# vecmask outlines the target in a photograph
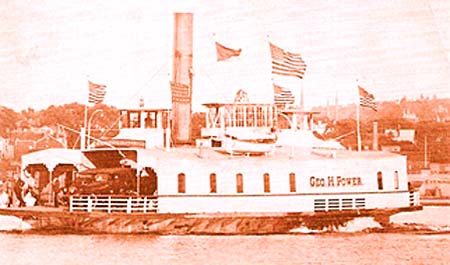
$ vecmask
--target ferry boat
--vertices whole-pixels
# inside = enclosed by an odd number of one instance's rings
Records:
[[[86,150],[74,150],[52,157],[31,154],[29,159],[23,159],[22,168],[33,172],[41,170],[41,182],[53,183],[56,176],[66,172],[65,185],[75,188],[69,191],[67,208],[42,206],[0,209],[0,214],[18,216],[37,230],[65,229],[79,233],[145,233],[168,234],[261,234],[288,233],[298,228],[320,229],[338,227],[357,217],[372,217],[383,225],[389,225],[389,216],[402,211],[421,210],[418,193],[408,187],[405,156],[377,151],[358,152],[344,149],[337,141],[323,139],[314,132],[312,113],[292,107],[281,108],[273,104],[262,104],[243,102],[206,104],[206,125],[201,132],[201,138],[191,145],[192,41],[192,13],[176,13],[175,17],[174,74],[172,84],[172,109],[137,108],[121,110],[120,133],[111,140],[95,140]],[[289,125],[284,128],[279,127],[282,119]],[[54,204],[54,195],[48,197],[49,204]]]

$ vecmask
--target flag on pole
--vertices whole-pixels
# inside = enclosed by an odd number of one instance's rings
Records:
[[[281,48],[269,42],[272,59],[272,73],[278,75],[298,77],[298,78],[303,79],[307,66],[304,60],[302,59],[301,54],[288,52]]]
[[[377,104],[375,103],[375,99],[373,95],[368,92],[363,88],[360,86],[358,86],[359,91],[360,105],[360,106],[365,107],[367,107],[372,109],[375,111],[377,111]]]
[[[106,85],[98,84],[88,81],[89,87],[89,94],[88,101],[89,103],[98,104],[102,103],[105,97],[106,93]]]
[[[180,83],[174,82],[170,82],[172,98],[172,102],[183,103],[187,103],[191,102],[192,94],[191,88],[188,85]]]
[[[242,50],[243,49],[239,49],[237,50],[226,47],[222,45],[215,41],[217,53],[217,61],[222,61],[230,59],[231,57],[235,57],[239,56]]]
[[[295,102],[295,98],[290,90],[286,88],[273,84],[274,90],[274,103],[277,105],[281,105],[292,104]]]

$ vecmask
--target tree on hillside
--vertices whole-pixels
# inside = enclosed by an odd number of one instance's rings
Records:
[[[8,133],[12,130],[16,128],[17,128],[17,122],[20,118],[20,115],[13,110],[5,107],[0,107],[0,136],[4,137],[8,137]]]
[[[84,127],[85,113],[85,106],[78,103],[72,103],[59,106],[53,106],[53,105],[46,109],[38,112],[36,116],[38,126],[48,126],[53,127],[61,125],[66,129],[67,141],[69,147],[78,147],[80,143],[79,138],[79,132]],[[87,117],[91,122],[90,124],[91,128],[90,132],[93,137],[112,136],[117,133],[118,123],[117,123],[119,114],[116,108],[104,105],[97,105],[88,109]],[[98,109],[101,109],[94,116],[91,115]]]

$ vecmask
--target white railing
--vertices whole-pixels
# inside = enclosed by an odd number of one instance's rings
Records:
[[[366,206],[366,200],[367,199],[358,197],[359,198],[333,198],[315,199],[314,202],[314,211],[317,212],[326,211],[324,212],[333,211],[342,211],[347,210],[364,209]]]
[[[411,191],[410,190],[409,195],[410,206],[416,206],[420,205],[420,192],[418,191]]]
[[[86,212],[101,211],[109,213],[118,212],[123,212],[127,213],[140,212],[144,213],[151,212],[156,212],[158,205],[158,201],[156,196],[148,197],[126,196],[120,196],[88,195],[90,196],[85,195],[81,196],[71,196],[69,203],[69,211],[71,212],[82,211]]]

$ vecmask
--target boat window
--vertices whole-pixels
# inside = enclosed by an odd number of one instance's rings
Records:
[[[243,193],[243,174],[239,173],[237,174],[236,175],[236,181],[237,187],[236,185],[237,191],[237,193]]]
[[[178,176],[178,193],[185,193],[186,191],[186,177],[184,173],[179,173]]]
[[[289,175],[290,191],[291,192],[296,192],[296,177],[295,173],[291,172]]]
[[[145,128],[157,128],[156,119],[156,112],[151,112],[149,111],[144,114],[146,116],[144,120],[145,122]]]
[[[394,174],[394,187],[395,189],[399,189],[399,176],[398,171],[395,171]]]
[[[215,173],[211,173],[210,176],[210,193],[216,193],[217,191],[217,181],[216,179],[217,177]]]
[[[129,128],[129,116],[127,112],[125,111],[120,111],[120,120],[119,127],[122,128]]]
[[[236,126],[239,127],[245,127],[244,122],[246,117],[245,116],[245,106],[237,106],[236,109]]]
[[[378,170],[377,175],[378,189],[381,190],[383,189],[383,180],[382,173],[383,172],[379,171]]]
[[[140,112],[131,112],[130,110],[129,114],[130,120],[130,128],[140,128]]]
[[[265,173],[263,174],[264,180],[264,191],[265,193],[269,193],[270,191],[270,177],[269,173]]]

